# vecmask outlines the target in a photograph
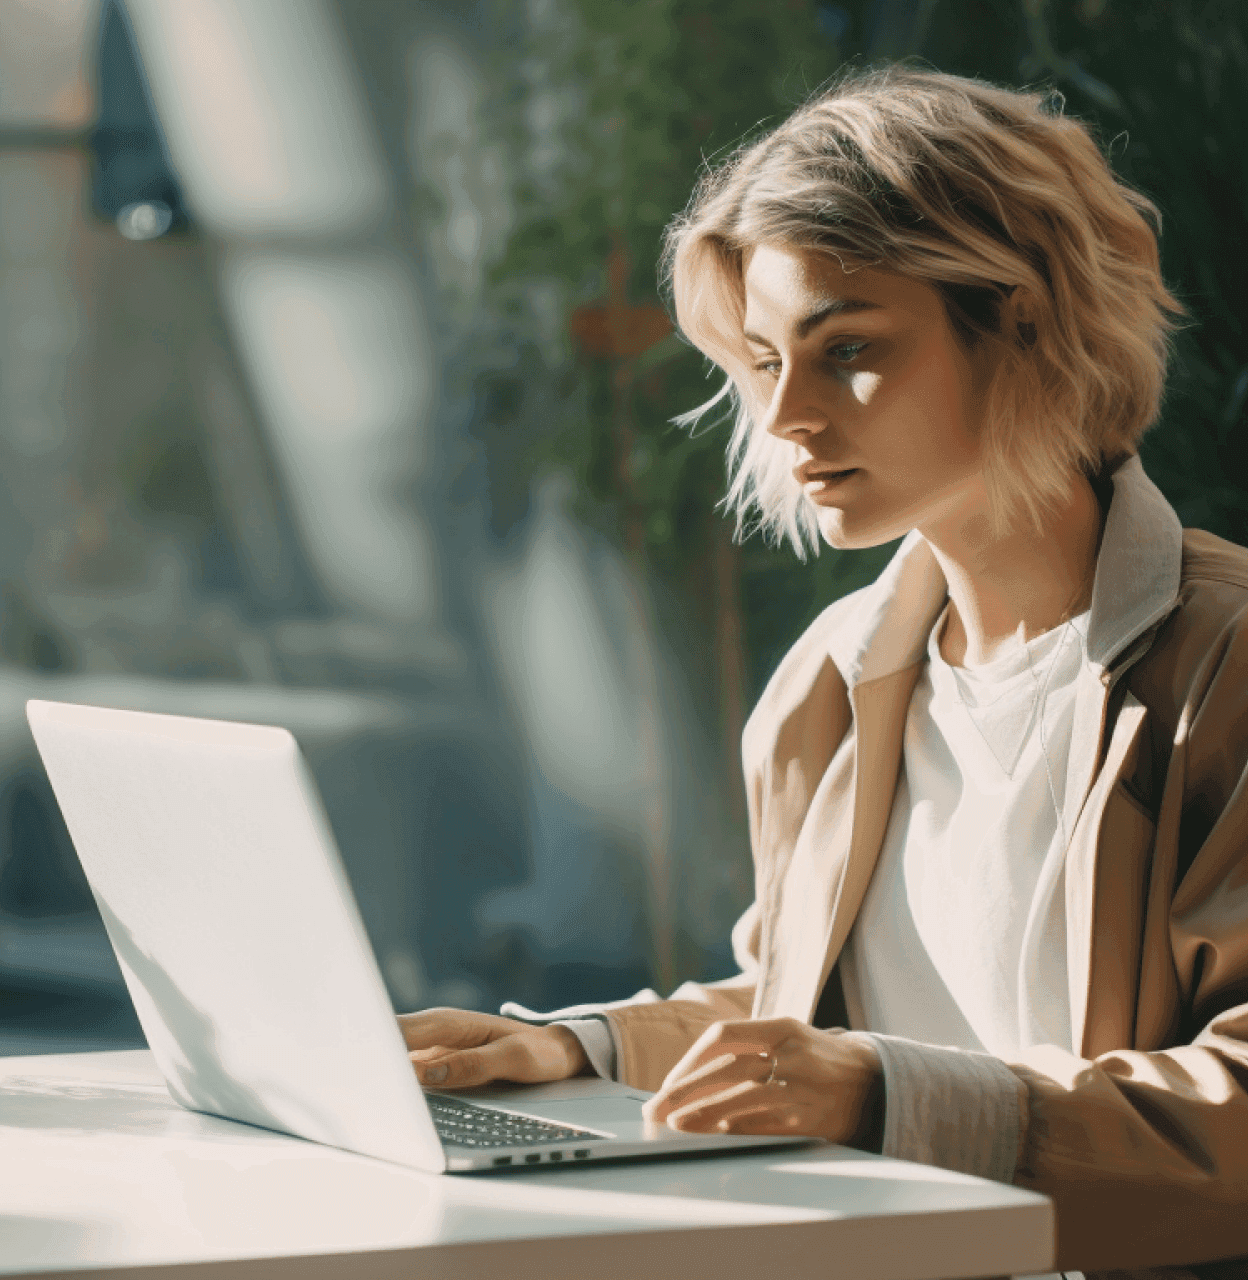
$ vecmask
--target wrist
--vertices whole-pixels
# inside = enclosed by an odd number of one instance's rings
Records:
[[[880,1056],[869,1040],[855,1036],[852,1042],[858,1052],[862,1072],[859,1091],[858,1123],[846,1145],[877,1154],[882,1152],[886,1106],[886,1093],[884,1072]]]
[[[554,1034],[567,1059],[567,1077],[577,1076],[587,1071],[591,1065],[587,1054],[578,1036],[566,1026],[552,1025],[544,1029]]]

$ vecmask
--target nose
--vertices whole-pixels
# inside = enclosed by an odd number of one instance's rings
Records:
[[[766,431],[778,438],[798,443],[826,429],[828,422],[826,407],[816,393],[815,380],[801,377],[792,367],[787,367],[776,384],[761,424]]]

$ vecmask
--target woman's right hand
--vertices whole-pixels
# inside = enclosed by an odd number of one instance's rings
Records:
[[[538,1027],[506,1017],[449,1008],[436,1008],[397,1016],[414,1068],[421,1083],[444,1090],[480,1086],[496,1080],[529,1083],[556,1081],[580,1074],[590,1065],[578,1037],[565,1026]]]

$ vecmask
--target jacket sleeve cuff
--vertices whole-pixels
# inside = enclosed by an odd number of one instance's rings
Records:
[[[882,1154],[1006,1183],[1013,1181],[1027,1118],[1026,1085],[1007,1065],[993,1055],[928,1044],[890,1035],[859,1033],[869,1037],[881,1059],[885,1084],[885,1115]]]
[[[606,1018],[594,1018],[563,1020],[550,1024],[567,1027],[579,1040],[593,1069],[598,1076],[608,1080],[615,1080],[617,1053],[610,1025]]]
[[[585,1006],[572,1006],[567,1009],[547,1014],[536,1013],[515,1002],[507,1002],[500,1007],[500,1014],[536,1026],[562,1025],[568,1027],[578,1038],[594,1071],[602,1078],[615,1081],[620,1051],[615,1029],[603,1014],[582,1012]]]

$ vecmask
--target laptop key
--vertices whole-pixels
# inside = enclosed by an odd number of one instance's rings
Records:
[[[436,1131],[442,1140],[457,1145],[485,1147],[542,1145],[575,1140],[579,1142],[604,1140],[604,1136],[589,1130],[569,1127],[518,1114],[498,1111],[444,1095],[430,1094],[426,1098]]]

